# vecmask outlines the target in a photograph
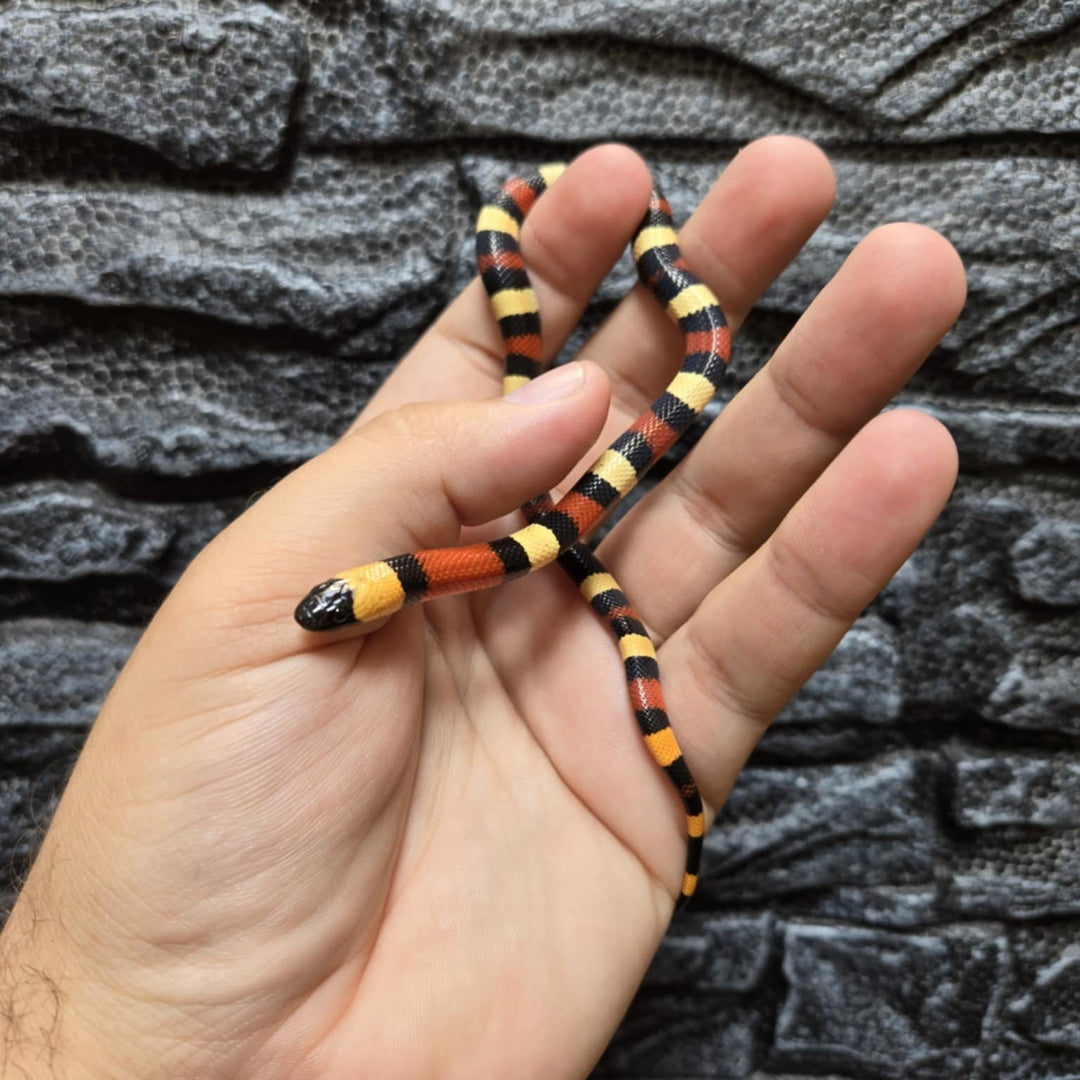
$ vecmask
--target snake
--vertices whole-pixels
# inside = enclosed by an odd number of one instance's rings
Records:
[[[527,524],[509,535],[486,542],[402,554],[346,570],[315,586],[296,607],[295,620],[307,631],[331,631],[350,624],[371,622],[423,601],[500,585],[558,562],[613,636],[622,660],[631,707],[649,752],[677,790],[686,818],[686,860],[677,904],[682,907],[697,888],[704,833],[703,801],[670,723],[660,683],[657,655],[643,620],[593,551],[583,541],[676,442],[713,397],[730,359],[731,337],[717,296],[689,269],[680,250],[669,203],[654,184],[646,211],[635,231],[630,245],[639,280],[683,333],[684,355],[679,369],[657,401],[607,448],[557,503],[548,493],[535,496],[521,507]],[[477,268],[505,346],[504,395],[535,378],[544,371],[539,305],[518,243],[526,215],[567,166],[552,163],[527,176],[512,176],[480,211],[476,226]]]

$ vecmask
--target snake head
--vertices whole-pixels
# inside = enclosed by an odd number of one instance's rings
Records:
[[[340,577],[335,577],[323,582],[312,589],[297,606],[294,616],[299,625],[308,631],[324,631],[333,630],[356,621],[353,609],[353,595],[349,583]]]
[[[367,564],[342,572],[312,589],[295,610],[296,621],[306,629],[314,631],[331,630],[356,622],[367,623],[383,618],[399,610],[408,601],[418,599],[419,595],[408,598],[393,564],[412,559],[412,556],[399,556],[392,560]]]

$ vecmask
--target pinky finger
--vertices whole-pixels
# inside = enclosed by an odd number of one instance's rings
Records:
[[[692,617],[664,644],[661,654],[668,685],[672,716],[689,718],[677,727],[686,755],[710,807],[723,804],[744,762],[772,719],[833,650],[851,624],[913,551],[938,516],[956,480],[956,449],[946,429],[928,416],[906,409],[878,416],[860,432],[788,514],[767,542],[707,596]]]

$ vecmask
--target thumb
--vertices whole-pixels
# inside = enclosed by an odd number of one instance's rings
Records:
[[[563,480],[597,439],[606,418],[611,390],[605,373],[591,362],[574,362],[546,373],[505,398],[479,401],[424,403],[396,408],[356,427],[332,447],[285,478],[231,525],[199,559],[199,577],[209,574],[219,583],[215,591],[224,606],[237,606],[250,620],[254,601],[262,623],[281,619],[295,638],[292,610],[313,584],[349,566],[382,559],[397,552],[456,544],[462,526],[488,523]]]

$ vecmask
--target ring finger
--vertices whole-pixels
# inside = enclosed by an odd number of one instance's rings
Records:
[[[666,638],[691,616],[707,592],[762,544],[792,506],[861,427],[900,389],[956,318],[964,300],[964,273],[956,252],[939,234],[918,225],[894,225],[880,228],[863,240],[812,304],[763,370],[735,397],[676,471],[634,508],[600,547],[600,555],[657,634]]]
[[[660,649],[672,717],[681,717],[678,736],[705,798],[713,808],[722,805],[748,755],[774,716],[835,647],[849,626],[910,554],[940,512],[956,478],[956,449],[945,427],[918,411],[901,409],[873,419],[840,453],[761,547],[703,599],[695,613]]]

